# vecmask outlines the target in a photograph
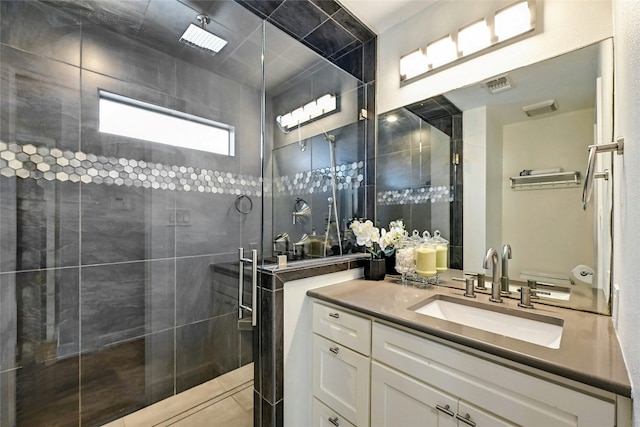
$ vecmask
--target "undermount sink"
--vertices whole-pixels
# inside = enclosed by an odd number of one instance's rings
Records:
[[[414,312],[447,321],[463,325],[553,349],[559,349],[562,334],[564,321],[562,319],[534,313],[516,310],[496,305],[484,304],[443,295],[438,295],[409,308]]]

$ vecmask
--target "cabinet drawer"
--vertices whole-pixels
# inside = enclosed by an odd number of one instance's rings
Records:
[[[313,331],[337,343],[350,348],[353,350],[365,355],[370,355],[371,341],[371,320],[351,314],[337,308],[318,303],[314,303],[313,308]]]
[[[598,398],[489,361],[422,337],[376,323],[373,327],[372,340],[372,355],[374,359],[459,398],[515,424],[529,426],[591,426],[598,427],[611,425],[615,417],[615,402]]]
[[[313,398],[313,418],[312,427],[356,427],[349,422],[343,417],[330,408],[325,405],[317,399]]]
[[[318,335],[314,334],[313,353],[313,393],[315,397],[357,426],[368,427],[369,421],[370,359],[347,348]]]

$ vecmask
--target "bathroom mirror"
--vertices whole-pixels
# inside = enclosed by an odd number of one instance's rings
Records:
[[[449,229],[451,242],[450,266],[467,272],[491,274],[483,269],[482,262],[489,246],[501,252],[503,244],[509,243],[513,253],[508,265],[512,298],[519,298],[518,288],[530,279],[539,283],[539,297],[535,302],[606,314],[610,314],[611,229],[613,172],[610,154],[599,158],[593,201],[584,210],[581,202],[582,182],[590,145],[611,142],[613,126],[613,40],[609,39],[548,60],[510,71],[483,82],[479,82],[378,116],[378,163],[394,167],[378,168],[377,219],[381,227],[398,218],[403,218],[409,230]],[[435,198],[418,199],[414,197],[390,203],[384,193],[392,190],[400,194],[443,191],[449,208],[444,210]],[[441,126],[443,120],[451,127]]]

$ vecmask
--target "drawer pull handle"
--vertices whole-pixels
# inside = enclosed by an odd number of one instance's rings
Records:
[[[335,312],[337,313],[329,313],[329,315],[330,317],[338,319],[339,317],[339,313]]]
[[[450,410],[450,405],[446,404],[448,405],[443,406],[439,405],[436,405],[436,409],[444,413],[449,416],[453,417],[455,414],[454,412]]]
[[[329,348],[330,352],[331,352],[337,355],[339,352],[339,348],[337,347],[331,347]]]
[[[328,421],[332,424],[337,427],[339,427],[339,421],[338,417],[332,417],[334,418],[329,418]]]
[[[476,425],[476,423],[471,420],[471,418],[470,414],[466,414],[465,416],[461,416],[460,414],[455,414],[456,419],[470,426],[475,427]]]

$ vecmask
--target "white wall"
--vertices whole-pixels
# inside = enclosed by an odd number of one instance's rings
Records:
[[[535,34],[527,38],[432,74],[400,87],[399,64],[400,57],[435,40],[500,8],[513,3],[513,0],[458,0],[440,2],[378,36],[377,110],[381,113],[488,78],[507,71],[544,60],[595,43],[612,35],[611,4],[610,0],[582,0],[578,1],[556,0],[537,0],[538,23]]]
[[[638,307],[640,300],[640,260],[638,247],[640,240],[640,121],[637,117],[640,113],[640,76],[637,71],[640,67],[640,2],[627,0],[613,0],[614,39],[616,56],[615,134],[625,136],[625,151],[623,156],[614,156],[617,180],[614,193],[617,212],[614,218],[614,286],[618,285],[620,289],[618,301],[619,306],[617,314],[618,333],[633,386],[634,410],[634,426],[640,426],[640,394],[636,388],[640,382],[640,341],[638,337],[640,329],[640,311]]]
[[[502,238],[501,234],[502,212],[502,194],[500,182],[502,178],[502,128],[491,119],[486,106],[473,109],[463,112],[463,175],[464,189],[463,222],[464,237],[463,254],[464,270],[472,272],[483,272],[483,260],[488,248],[492,247],[500,251]]]
[[[503,198],[502,241],[512,244],[513,258],[510,263],[510,275],[517,279],[522,270],[559,273],[569,276],[572,269],[581,263],[594,268],[593,235],[593,203],[589,204],[587,210],[583,210],[581,200],[582,186],[537,187],[532,189],[510,189],[509,177],[518,175],[520,171],[527,169],[542,169],[560,167],[565,171],[582,171],[588,156],[587,146],[593,143],[594,109],[577,111],[514,123],[504,126],[503,141],[503,174],[502,178]]]

